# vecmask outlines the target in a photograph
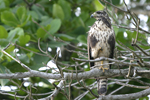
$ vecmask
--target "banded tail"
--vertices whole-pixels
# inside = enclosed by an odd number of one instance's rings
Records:
[[[96,78],[97,82],[97,86],[98,84],[97,88],[99,96],[104,95],[107,93],[107,78],[104,79],[100,78]]]

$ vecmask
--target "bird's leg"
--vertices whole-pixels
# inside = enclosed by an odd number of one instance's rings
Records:
[[[102,47],[100,47],[99,50],[102,51]]]
[[[103,64],[103,61],[101,61],[101,66],[98,68],[100,69],[104,70],[102,71],[105,72],[105,69],[108,70],[110,68],[105,68],[104,68],[102,64]]]
[[[108,70],[110,68],[104,68],[103,65],[103,61],[101,61],[101,67],[100,65],[99,69],[102,69],[104,73],[105,69]],[[99,51],[102,51],[102,47],[101,48],[100,46]]]

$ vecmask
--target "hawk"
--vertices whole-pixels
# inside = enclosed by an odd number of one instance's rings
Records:
[[[101,57],[113,58],[113,56],[115,45],[115,33],[111,24],[111,21],[108,15],[105,11],[96,11],[90,16],[96,19],[95,23],[91,26],[89,31],[88,32],[87,42],[88,46],[88,56],[89,60],[99,59]],[[107,91],[107,78],[95,77],[97,81],[97,86],[98,94],[101,95],[105,95]],[[102,69],[104,73],[104,71],[110,69],[111,65],[107,64],[110,62],[108,61],[101,61],[97,62],[90,62],[90,67],[95,66],[99,66],[99,69]]]

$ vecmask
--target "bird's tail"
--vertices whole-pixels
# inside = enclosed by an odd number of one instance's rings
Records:
[[[103,78],[96,78],[97,82],[98,87],[97,85],[98,94],[101,95],[105,95],[107,91],[107,78],[101,79]]]

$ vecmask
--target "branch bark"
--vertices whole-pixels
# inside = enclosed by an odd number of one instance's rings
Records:
[[[96,68],[93,69],[89,71],[83,72],[78,73],[78,77],[76,74],[77,73],[68,73],[64,72],[64,79],[89,79],[89,78],[99,76],[105,78],[117,77],[117,76],[121,77],[119,76],[126,76],[128,73],[128,69],[112,69],[106,70],[104,73],[103,71]],[[3,79],[16,79],[20,78],[33,77],[39,77],[47,79],[60,79],[62,78],[60,74],[55,74],[43,72],[32,70],[29,72],[17,73],[1,74],[0,72],[0,78]],[[147,78],[150,78],[150,71],[148,70],[136,69],[136,75],[139,76]],[[131,70],[131,74],[134,74],[134,72],[135,71]]]
[[[97,100],[129,100],[138,98],[146,96],[150,94],[150,88],[147,89],[140,92],[128,94],[120,95],[110,95],[102,96]]]

